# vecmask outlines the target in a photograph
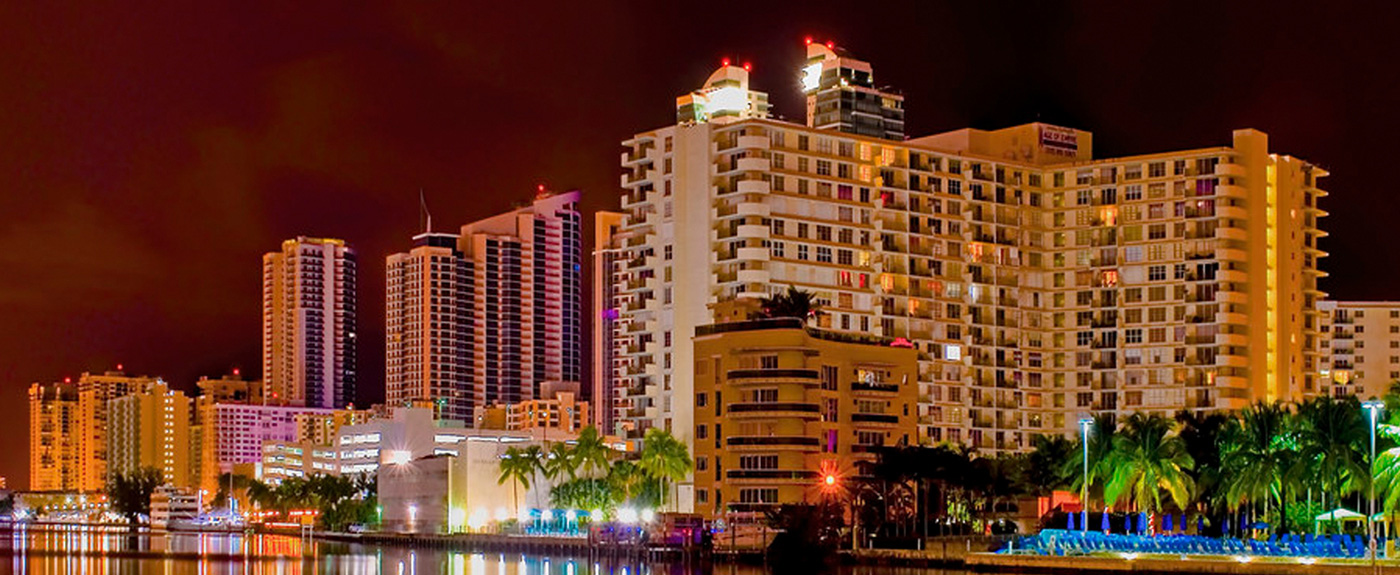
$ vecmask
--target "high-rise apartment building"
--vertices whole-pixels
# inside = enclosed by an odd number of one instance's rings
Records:
[[[197,484],[197,468],[191,466],[191,401],[183,392],[171,389],[163,382],[158,382],[141,391],[111,400],[108,404],[110,473],[129,473],[148,467],[160,470],[166,483],[177,488],[187,488]]]
[[[1354,395],[1364,400],[1384,396],[1393,382],[1400,381],[1400,302],[1323,301],[1318,304],[1321,313],[1320,364],[1317,372],[1324,388],[1317,391],[1339,397]]]
[[[458,249],[459,236],[455,234],[425,232],[414,237],[414,246],[409,252],[390,255],[386,260],[387,292],[386,327],[386,400],[389,405],[400,406],[422,401],[434,402],[438,418],[464,422],[471,420],[475,406],[473,347],[474,298],[472,266]]]
[[[70,383],[33,383],[29,389],[29,491],[74,491],[78,489],[79,469],[81,465],[78,446],[79,429],[77,388]]]
[[[581,382],[582,325],[581,320],[581,219],[578,209],[579,191],[549,194],[542,191],[529,206],[462,226],[458,249],[471,264],[473,296],[473,322],[472,363],[476,406],[516,402],[539,397],[541,382]]]
[[[110,450],[109,402],[144,390],[162,381],[157,378],[146,376],[130,376],[121,371],[120,365],[117,370],[105,372],[101,374],[83,373],[76,383],[78,398],[80,476],[77,489],[87,492],[97,492],[104,489],[107,481]]]
[[[1318,389],[1318,266],[1323,170],[1305,161],[1271,151],[1265,133],[1238,129],[1229,145],[1106,159],[1093,159],[1090,132],[1037,123],[990,131],[967,129],[899,142],[769,119],[749,108],[748,114],[685,122],[638,134],[623,144],[623,223],[610,246],[626,264],[617,283],[615,356],[624,373],[616,386],[621,424],[634,436],[650,426],[666,427],[690,443],[694,440],[695,360],[691,337],[712,318],[711,304],[731,299],[762,297],[791,285],[815,293],[825,309],[822,328],[908,339],[920,350],[919,417],[922,442],[957,441],[986,451],[1022,449],[1036,433],[1067,433],[1088,414],[1239,408],[1254,400],[1292,399]],[[715,76],[741,76],[732,65]]]
[[[97,374],[84,372],[74,384],[69,378],[60,384],[31,386],[31,442],[38,441],[42,449],[31,453],[31,485],[44,485],[46,489],[98,492],[106,487],[110,456],[110,439],[109,402],[142,391],[161,381],[147,376],[130,376],[118,370]]]
[[[621,373],[614,350],[619,306],[617,299],[617,290],[625,264],[618,256],[624,251],[622,247],[616,245],[613,239],[622,225],[623,213],[600,211],[595,214],[593,266],[592,309],[596,314],[593,318],[593,336],[591,342],[593,350],[591,397],[594,411],[593,420],[604,433],[612,434],[619,432],[614,426],[614,410],[621,406],[615,405],[616,391]]]
[[[267,403],[332,408],[345,406],[354,401],[356,378],[356,254],[342,240],[300,237],[283,242],[281,250],[263,255],[263,376]]]

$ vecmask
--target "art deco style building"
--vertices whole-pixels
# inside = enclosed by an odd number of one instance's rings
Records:
[[[769,119],[748,97],[736,97],[740,110],[640,133],[623,143],[623,222],[610,246],[626,264],[618,280],[615,356],[624,374],[616,384],[621,424],[633,436],[654,425],[695,441],[695,329],[712,322],[711,305],[733,299],[762,297],[791,285],[815,293],[824,307],[822,328],[908,339],[918,348],[920,442],[962,442],[986,451],[1024,449],[1033,434],[1072,432],[1077,419],[1090,414],[1238,408],[1254,400],[1293,399],[1318,389],[1318,268],[1323,169],[1270,149],[1265,133],[1237,129],[1227,145],[1095,160],[1090,132],[1038,123],[991,131],[966,129],[901,142]],[[738,90],[750,90],[744,70],[730,65],[710,77],[734,78]]]
[[[1323,388],[1317,391],[1340,397],[1354,395],[1363,400],[1383,397],[1393,382],[1400,381],[1400,302],[1323,301],[1318,305],[1321,315],[1320,362],[1318,373]]]
[[[354,400],[356,380],[356,254],[342,240],[300,237],[283,242],[281,250],[263,255],[263,375],[267,403],[329,408],[343,407]]]
[[[29,487],[30,491],[78,491],[79,469],[81,465],[78,446],[78,398],[76,386],[69,383],[33,383],[29,389],[29,440],[30,470]]]
[[[622,225],[623,213],[601,211],[595,213],[593,267],[592,309],[596,314],[593,320],[593,336],[591,342],[593,350],[591,397],[594,411],[593,420],[604,433],[616,434],[614,411],[622,406],[616,403],[616,389],[620,382],[621,371],[614,352],[618,326],[616,320],[619,316],[618,288],[626,261],[620,260],[619,255],[624,251],[622,247],[616,245],[613,239]]]
[[[828,474],[842,482],[867,473],[878,446],[917,445],[918,353],[907,342],[808,328],[800,318],[724,322],[699,327],[693,343],[695,358],[695,436],[694,511],[710,517],[732,512],[758,512],[781,504],[818,502],[826,485],[821,479]],[[680,499],[688,499],[685,485]]]
[[[197,468],[191,466],[191,401],[183,392],[172,390],[163,382],[158,382],[143,390],[108,402],[110,473],[130,473],[146,467],[160,469],[166,484],[179,488],[189,488],[197,483]]]
[[[457,247],[460,237],[456,234],[425,232],[414,237],[414,246],[409,252],[390,255],[386,260],[387,279],[386,340],[386,400],[389,405],[401,406],[425,400],[436,404],[437,418],[465,422],[473,416],[475,393],[473,359],[474,298],[472,265]]]

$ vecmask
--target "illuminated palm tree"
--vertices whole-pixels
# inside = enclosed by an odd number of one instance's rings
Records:
[[[511,480],[513,489],[513,504],[518,510],[518,492],[517,487],[522,487],[528,490],[532,479],[539,465],[538,459],[532,459],[525,450],[510,446],[504,453],[499,462],[499,471],[498,484],[503,484]]]
[[[1223,412],[1204,413],[1182,410],[1175,417],[1180,426],[1177,434],[1195,464],[1193,479],[1195,486],[1194,496],[1198,510],[1207,513],[1220,512],[1226,507],[1221,485],[1221,443],[1225,437],[1231,436],[1231,428],[1238,426],[1238,420],[1230,414]]]
[[[1115,437],[1114,468],[1108,479],[1105,489],[1105,500],[1114,505],[1123,502],[1130,502],[1140,511],[1154,513],[1162,509],[1161,494],[1165,491],[1179,508],[1185,509],[1190,502],[1193,482],[1189,472],[1194,463],[1185,448],[1185,444],[1174,432],[1174,422],[1160,415],[1133,413]]]
[[[1101,413],[1094,416],[1092,430],[1089,434],[1088,447],[1089,468],[1087,478],[1082,469],[1083,440],[1075,441],[1073,450],[1064,463],[1066,475],[1074,478],[1070,490],[1079,492],[1087,479],[1091,501],[1096,487],[1101,490],[1115,468],[1114,457],[1115,453],[1114,442],[1118,429],[1114,415],[1110,413]],[[1088,509],[1088,502],[1084,502],[1085,508]]]
[[[1233,428],[1222,447],[1222,472],[1227,503],[1233,510],[1246,503],[1268,506],[1272,501],[1280,503],[1280,530],[1287,533],[1287,504],[1300,478],[1298,463],[1297,436],[1291,412],[1284,403],[1257,403],[1239,412],[1240,425]]]
[[[1369,433],[1359,401],[1353,396],[1338,400],[1330,396],[1320,396],[1299,404],[1298,412],[1299,455],[1303,464],[1300,469],[1308,474],[1311,484],[1317,485],[1323,495],[1322,508],[1328,508],[1328,495],[1335,501],[1340,501],[1346,495],[1364,488],[1369,484],[1365,448]]]
[[[562,479],[573,479],[576,469],[574,452],[566,443],[556,442],[551,447],[548,453],[543,457],[543,475],[552,482]]]
[[[595,426],[589,426],[582,430],[572,450],[571,464],[575,472],[579,472],[588,477],[599,477],[607,472],[613,456],[613,451],[606,443]]]
[[[662,503],[666,503],[667,483],[683,480],[693,469],[693,462],[684,443],[677,440],[668,432],[659,428],[651,428],[646,431],[637,465],[649,477],[660,482]]]

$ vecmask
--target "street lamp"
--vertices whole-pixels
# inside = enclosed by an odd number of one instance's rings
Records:
[[[1384,404],[1373,398],[1361,404],[1368,413],[1370,420],[1370,457],[1369,462],[1370,466],[1369,499],[1369,513],[1367,518],[1370,552],[1372,563],[1375,563],[1377,556],[1377,540],[1374,527],[1375,505],[1375,483],[1376,433],[1379,414],[1384,408]]]
[[[1083,454],[1083,475],[1081,488],[1081,523],[1082,531],[1087,533],[1088,486],[1089,478],[1088,445],[1088,437],[1093,424],[1093,419],[1086,417],[1079,419],[1079,424],[1081,431]]]

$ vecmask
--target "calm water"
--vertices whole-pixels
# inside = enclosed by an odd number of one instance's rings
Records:
[[[48,575],[103,575],[108,574],[213,575],[236,574],[261,575],[361,574],[372,575],[432,575],[450,573],[454,575],[765,575],[770,571],[760,566],[734,565],[628,564],[593,562],[581,558],[470,553],[363,546],[329,542],[305,542],[294,537],[209,534],[132,535],[81,530],[17,530],[11,533],[0,532],[0,573]],[[961,571],[900,568],[859,567],[841,570],[841,575],[963,575]]]

